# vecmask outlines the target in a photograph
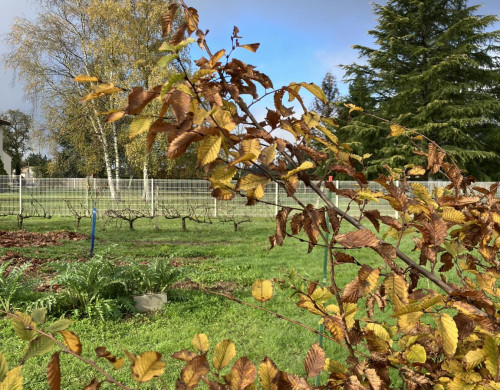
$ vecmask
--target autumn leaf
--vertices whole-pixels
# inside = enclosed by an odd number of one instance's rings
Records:
[[[328,100],[322,88],[317,85],[313,83],[309,83],[301,82],[300,85],[306,89],[318,99],[323,103],[327,103],[329,101]]]
[[[286,175],[282,176],[283,179],[286,180],[298,172],[313,168],[316,166],[314,162],[310,161],[306,161],[296,168],[288,172]]]
[[[78,355],[81,355],[82,349],[82,345],[78,337],[75,333],[66,330],[59,331],[59,333],[63,336],[66,346],[74,353]]]
[[[257,376],[256,369],[252,362],[246,357],[242,357],[236,361],[231,369],[230,374],[230,381],[231,389],[238,390],[242,390],[246,389],[253,384]]]
[[[271,280],[256,280],[252,286],[252,296],[258,301],[262,303],[268,301],[272,298],[273,294],[273,285]]]
[[[139,116],[134,119],[131,123],[129,129],[129,138],[132,139],[136,137],[138,135],[149,130],[150,126],[153,121],[153,119],[149,117]]]
[[[263,390],[277,390],[277,386],[274,382],[274,380],[278,374],[278,370],[276,366],[272,360],[266,357],[259,365],[259,382]]]
[[[254,43],[250,44],[238,45],[238,47],[240,47],[250,51],[254,53],[257,51],[260,45],[260,43]]]
[[[163,356],[159,353],[154,351],[148,351],[136,356],[135,360],[131,367],[132,375],[133,379],[137,382],[141,383],[150,381],[155,377],[162,375],[165,369],[165,363],[159,359]]]
[[[205,137],[200,143],[198,150],[198,160],[201,165],[205,165],[210,163],[214,161],[218,156],[220,150],[222,139],[220,136],[215,135],[213,136],[209,136]]]
[[[90,76],[81,74],[81,75],[76,76],[73,80],[76,82],[98,82],[99,80],[98,78],[94,76]]]
[[[325,359],[326,359],[324,350],[320,347],[319,343],[314,343],[309,350],[307,354],[304,362],[305,370],[309,378],[315,377],[319,375],[323,369],[325,365]]]
[[[453,356],[457,348],[458,342],[458,330],[456,324],[451,316],[446,313],[441,314],[437,314],[433,316],[437,327],[437,331],[442,341],[443,349],[447,356]]]
[[[209,342],[208,338],[206,334],[200,333],[201,334],[196,334],[193,338],[192,343],[194,348],[203,353],[207,352],[209,348]]]
[[[390,127],[390,136],[395,137],[399,136],[404,134],[405,128],[397,124],[392,124]],[[425,174],[425,169],[424,172]]]
[[[23,390],[23,378],[21,372],[22,366],[18,366],[7,372],[4,379],[0,384],[0,390]]]
[[[422,364],[426,362],[427,357],[425,349],[422,345],[418,344],[412,344],[405,352],[405,353],[407,360],[411,363],[422,363]]]
[[[209,366],[205,355],[195,356],[192,360],[191,359],[188,363],[181,371],[181,379],[188,389],[193,389],[197,387],[202,377],[209,372]]]
[[[233,359],[236,354],[235,344],[230,341],[232,340],[224,340],[217,344],[214,350],[214,354],[212,362],[215,369],[219,371],[228,365],[231,360]]]
[[[59,356],[60,352],[55,352],[51,357],[47,369],[47,377],[50,390],[61,390],[61,382],[60,361]]]
[[[258,175],[251,173],[245,176],[244,176],[238,180],[237,187],[240,190],[246,191],[254,189],[259,185],[263,186],[267,185],[270,181],[271,180],[267,177]]]
[[[3,354],[0,351],[0,383],[2,382],[4,378],[8,371],[8,365],[6,360]]]

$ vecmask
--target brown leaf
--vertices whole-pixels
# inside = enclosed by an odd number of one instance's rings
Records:
[[[186,31],[187,31],[188,25],[188,24],[184,22],[179,26],[177,30],[173,35],[170,40],[170,43],[174,46],[176,46],[184,40]]]
[[[166,14],[162,16],[161,20],[162,32],[162,38],[165,38],[171,31],[172,26],[175,16],[177,10],[179,6],[175,3],[171,3],[168,8],[168,10]]]
[[[169,104],[172,108],[175,116],[179,125],[183,122],[186,117],[187,113],[190,112],[190,104],[192,99],[190,95],[179,90],[173,90],[169,95],[168,100]]]
[[[49,387],[50,390],[61,390],[61,382],[60,361],[59,356],[60,352],[55,352],[51,357],[47,369],[47,375]]]
[[[299,234],[302,229],[304,222],[304,217],[303,213],[298,213],[293,215],[291,222],[291,228],[292,234],[296,235]]]
[[[182,370],[180,376],[182,381],[186,386],[187,389],[193,389],[197,387],[202,377],[209,372],[209,365],[205,354],[197,356],[190,360],[186,366]]]
[[[89,384],[85,386],[83,390],[99,390],[101,385],[101,382],[98,381],[97,378],[93,378]]]
[[[360,229],[355,231],[344,234],[340,234],[335,237],[335,241],[341,244],[346,248],[355,248],[370,247],[374,248],[378,246],[379,240],[372,232],[366,229]]]
[[[254,44],[249,44],[239,45],[237,46],[246,49],[254,53],[257,51],[260,45],[260,43],[252,43]]]
[[[276,245],[281,246],[282,246],[284,239],[286,235],[286,227],[288,216],[291,210],[290,208],[284,207],[277,213],[276,218],[276,231],[275,235],[276,241]]]
[[[356,259],[352,256],[347,254],[347,253],[340,252],[334,251],[336,252],[332,252],[332,253],[336,260],[340,263],[355,263],[356,261]]]
[[[306,356],[304,363],[305,369],[307,374],[310,378],[318,376],[322,371],[325,364],[326,359],[324,350],[320,347],[319,343],[314,343],[311,347]]]
[[[342,320],[339,316],[335,316],[331,315],[332,316],[327,316],[323,317],[323,322],[326,330],[330,332],[333,337],[338,343],[342,343],[344,340],[346,331]]]
[[[439,269],[439,272],[446,272],[452,269],[453,267],[453,261],[452,263],[453,258],[452,254],[448,252],[446,252],[442,254],[440,260],[443,264]]]
[[[172,354],[171,357],[175,359],[180,360],[187,362],[191,361],[193,358],[197,356],[196,354],[190,351],[186,350],[182,350]]]
[[[169,145],[167,150],[167,154],[168,158],[174,159],[182,156],[189,146],[194,142],[200,141],[203,137],[196,132],[185,132],[174,139]]]
[[[255,367],[251,361],[246,357],[242,357],[236,361],[231,369],[230,374],[230,378],[231,390],[243,390],[252,384],[253,384],[257,376]]]
[[[380,390],[382,386],[382,382],[375,369],[369,368],[364,371],[365,376],[370,384],[373,390]]]
[[[380,269],[373,269],[367,265],[363,265],[358,272],[356,278],[345,286],[342,296],[342,302],[346,302],[355,303],[362,297],[363,297],[372,291],[377,285],[380,273]]]
[[[159,97],[161,90],[162,86],[160,85],[152,89],[144,91],[141,87],[133,87],[127,98],[128,102],[127,106],[125,108],[125,114],[136,115],[140,114],[145,107],[155,98]]]

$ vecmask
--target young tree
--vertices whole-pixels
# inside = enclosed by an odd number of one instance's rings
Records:
[[[487,31],[497,19],[493,16],[478,16],[477,11],[479,6],[468,6],[465,0],[445,0],[429,1],[389,0],[386,5],[374,5],[379,25],[369,33],[376,39],[376,48],[355,46],[368,65],[353,64],[345,67],[348,76],[353,77],[352,89],[368,88],[370,99],[364,91],[358,104],[369,103],[368,109],[375,108],[378,115],[413,128],[442,145],[468,173],[482,179],[500,179],[500,172],[492,167],[499,163],[500,140],[498,87],[500,80],[498,49],[500,31]],[[385,163],[400,163],[418,160],[412,154],[411,141],[401,141],[387,142],[380,127],[364,120],[356,120],[345,131],[351,141],[355,139],[364,147],[368,145],[375,151],[372,164],[380,170]]]
[[[15,171],[16,174],[21,174],[22,164],[24,154],[29,150],[30,132],[33,127],[33,121],[31,117],[19,110],[9,110],[0,115],[7,120],[11,124],[8,126],[3,126],[4,134],[4,149],[12,158],[12,167]]]
[[[321,86],[322,89],[325,94],[327,100],[324,102],[319,99],[315,98],[312,106],[312,110],[324,117],[337,117],[339,112],[337,104],[341,101],[341,97],[338,89],[336,77],[330,72],[327,72],[322,81]]]

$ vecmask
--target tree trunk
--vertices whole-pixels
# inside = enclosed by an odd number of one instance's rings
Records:
[[[120,189],[120,159],[118,147],[118,139],[116,131],[116,127],[114,123],[112,123],[113,144],[115,156],[115,188],[117,195],[119,195]]]
[[[108,146],[108,142],[106,138],[104,130],[99,120],[91,117],[92,124],[94,128],[96,135],[99,137],[102,148],[103,149],[105,166],[107,176],[111,199],[115,200],[116,198],[115,186],[114,186],[112,170],[111,165],[111,160],[109,155]],[[95,113],[96,117],[97,115],[96,111]]]

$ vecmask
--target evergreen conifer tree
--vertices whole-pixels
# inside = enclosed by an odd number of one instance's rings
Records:
[[[374,5],[379,24],[369,32],[376,40],[377,48],[354,46],[366,61],[365,65],[353,64],[344,67],[352,82],[350,92],[353,103],[361,105],[368,104],[365,108],[379,116],[419,131],[444,147],[467,172],[479,179],[500,180],[500,109],[499,90],[500,83],[499,54],[500,31],[490,31],[497,18],[493,16],[482,16],[477,13],[479,6],[468,6],[466,0],[389,0],[386,5]],[[371,161],[373,172],[380,170],[385,163],[395,167],[410,160],[417,162],[420,157],[413,154],[412,141],[405,137],[392,137],[387,140],[389,126],[361,116],[354,119],[340,134],[343,141],[353,142],[361,148],[376,151]]]

